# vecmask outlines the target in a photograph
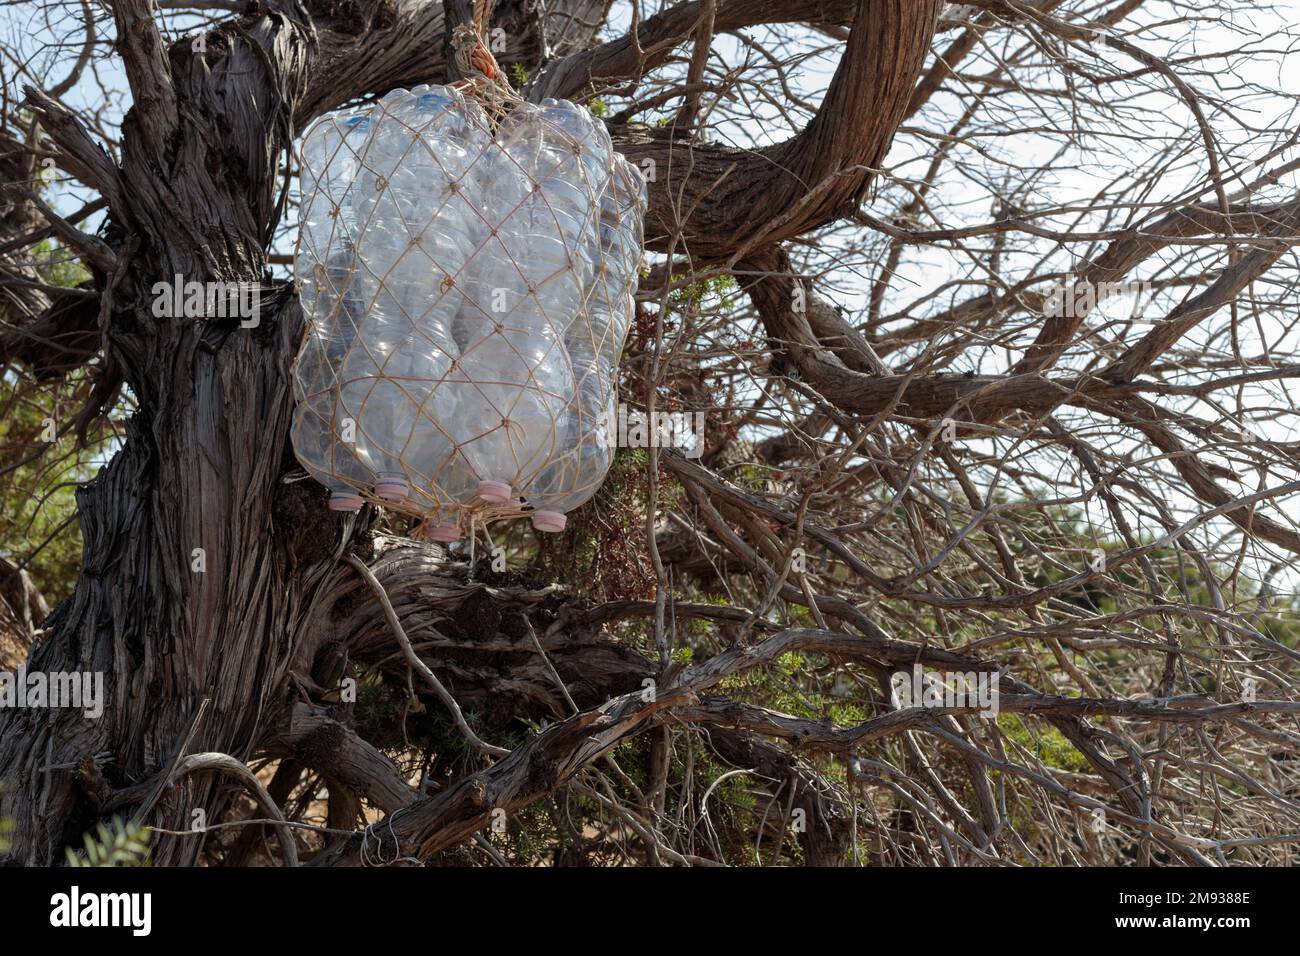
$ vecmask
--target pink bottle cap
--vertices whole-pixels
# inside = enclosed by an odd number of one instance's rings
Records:
[[[333,491],[329,496],[328,509],[332,511],[355,512],[360,510],[363,504],[362,498],[357,493],[341,491]]]
[[[426,527],[424,534],[429,540],[449,543],[458,541],[460,538],[460,533],[458,527],[454,525],[432,525]]]
[[[396,475],[380,475],[375,484],[375,494],[386,501],[397,502],[405,500],[408,495],[408,485],[404,476]]]
[[[566,527],[567,519],[565,514],[554,511],[543,510],[534,512],[532,519],[533,527],[539,531],[554,533],[562,531]]]
[[[480,481],[477,487],[477,496],[489,504],[502,505],[508,503],[511,497],[511,485],[507,482],[498,480],[486,479]]]

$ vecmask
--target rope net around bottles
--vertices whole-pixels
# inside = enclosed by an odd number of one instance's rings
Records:
[[[327,115],[310,127],[302,146],[302,221],[294,268],[308,328],[295,365],[294,449],[305,470],[329,490],[332,510],[356,510],[366,499],[425,519],[424,534],[439,540],[456,540],[472,514],[484,519],[532,512],[534,526],[547,532],[563,529],[566,514],[592,496],[603,481],[614,454],[615,375],[630,321],[641,256],[646,187],[638,171],[613,149],[608,134],[586,109],[563,100],[526,104],[495,76],[495,65],[480,43],[459,50],[475,78],[462,84],[394,90],[368,110]]]

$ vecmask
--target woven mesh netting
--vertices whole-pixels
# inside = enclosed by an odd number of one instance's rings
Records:
[[[594,495],[612,460],[616,369],[629,326],[641,255],[646,186],[639,172],[613,149],[607,133],[584,107],[548,99],[535,106],[493,90],[483,97],[470,96],[449,85],[393,91],[365,112],[327,114],[310,128],[302,144],[302,223],[294,262],[301,303],[310,324],[295,365],[296,412],[291,436],[299,462],[330,491],[330,508],[355,511],[367,498],[424,518],[426,533],[443,541],[458,538],[468,510],[488,518],[531,511],[536,528],[560,531],[565,514]]]

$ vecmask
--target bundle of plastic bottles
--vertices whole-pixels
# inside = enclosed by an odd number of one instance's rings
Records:
[[[449,85],[392,91],[370,110],[327,115],[310,127],[301,146],[301,226],[294,267],[308,330],[296,362],[293,446],[304,469],[329,490],[332,510],[356,510],[368,499],[423,517],[426,535],[447,542],[461,537],[466,513],[531,514],[536,529],[559,531],[567,514],[592,496],[603,481],[614,454],[615,376],[631,318],[641,256],[646,187],[639,171],[614,149],[605,128],[584,107],[557,99],[488,109]]]

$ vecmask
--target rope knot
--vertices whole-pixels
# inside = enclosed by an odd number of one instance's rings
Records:
[[[455,62],[461,74],[467,77],[482,76],[489,80],[495,80],[499,73],[498,65],[476,29],[471,24],[460,24],[453,29],[452,42]]]

